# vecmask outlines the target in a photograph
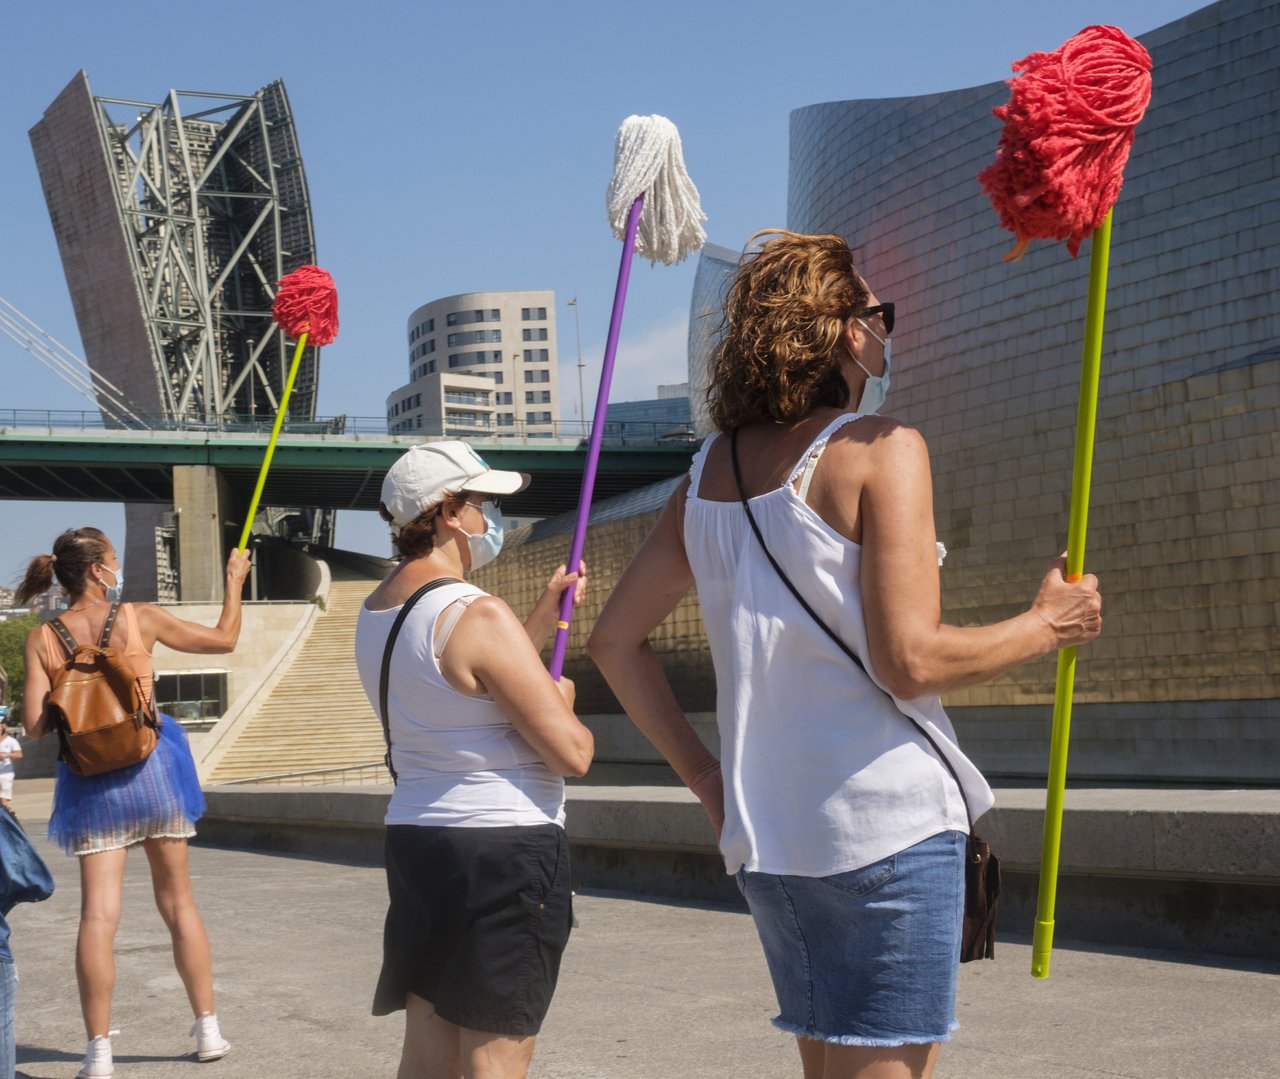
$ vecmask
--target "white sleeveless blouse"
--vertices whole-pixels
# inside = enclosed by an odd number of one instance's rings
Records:
[[[522,826],[564,822],[564,784],[515,728],[490,696],[468,697],[451,686],[443,674],[433,648],[440,614],[455,601],[487,594],[468,583],[458,582],[430,591],[411,609],[396,640],[388,682],[388,708],[393,760],[399,779],[386,813],[385,823],[467,827]],[[379,682],[383,652],[391,627],[402,607],[376,611],[362,605],[356,629],[355,652],[361,681],[376,714],[379,707]]]
[[[708,501],[698,496],[701,473],[713,436],[695,456],[684,518],[684,538],[714,662],[725,806],[721,848],[730,875],[744,866],[748,871],[825,877],[870,864],[945,830],[969,831],[965,804],[948,771],[913,724],[898,709],[921,721],[960,775],[975,820],[995,801],[979,770],[959,751],[953,729],[936,696],[892,701],[877,679],[875,686],[813,621],[783,584],[755,538],[740,502]],[[865,662],[873,678],[859,584],[861,547],[833,530],[800,497],[792,484],[836,429],[858,417],[850,413],[831,423],[805,452],[783,486],[750,499],[752,511],[769,549],[811,607]]]

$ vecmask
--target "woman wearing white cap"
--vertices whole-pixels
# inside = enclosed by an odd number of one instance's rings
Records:
[[[441,441],[414,446],[391,467],[382,487],[382,514],[390,523],[401,562],[368,598],[360,613],[354,648],[364,688],[387,726],[388,760],[398,781],[385,817],[389,906],[384,935],[384,962],[373,1005],[374,1015],[406,1010],[406,1030],[398,1079],[484,1075],[502,1079],[525,1077],[556,981],[572,918],[562,776],[585,774],[593,753],[593,736],[573,714],[574,688],[569,680],[552,681],[538,653],[556,623],[560,595],[569,586],[581,600],[585,573],[555,572],[529,618],[523,625],[504,601],[462,581],[463,575],[495,558],[503,543],[499,497],[525,488],[529,476],[490,468],[465,442]]]

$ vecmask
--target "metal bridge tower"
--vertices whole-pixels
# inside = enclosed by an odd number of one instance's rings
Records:
[[[132,411],[156,425],[219,428],[229,422],[274,418],[293,354],[271,316],[276,281],[299,266],[316,261],[309,195],[288,99],[280,79],[249,96],[171,91],[158,103],[94,97],[81,70],[46,110],[29,134],[90,368],[121,393]],[[171,598],[161,580],[170,550],[180,565],[180,599],[218,598],[228,521],[236,512],[214,470],[185,469],[174,506],[126,505],[129,599]],[[272,532],[332,542],[332,512],[271,509],[263,527]],[[305,349],[286,416],[293,422],[315,419],[319,350]],[[99,404],[108,427],[121,422],[99,390]]]
[[[89,364],[124,389],[140,407],[166,421],[218,421],[274,415],[291,360],[283,334],[270,319],[276,280],[299,266],[315,261],[315,244],[305,175],[283,81],[277,80],[249,97],[170,91],[162,103],[92,97],[82,70],[55,100],[30,135]],[[289,419],[315,418],[318,350],[306,349],[290,404]]]

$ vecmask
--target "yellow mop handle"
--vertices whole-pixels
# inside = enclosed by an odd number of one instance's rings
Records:
[[[1093,234],[1073,473],[1066,565],[1066,580],[1079,581],[1083,571],[1108,266],[1112,215],[1109,210],[1103,223]],[[1058,660],[1037,907],[1033,936],[1032,975],[1038,978],[1048,978],[1052,941],[1075,664],[1075,647],[1060,649]]]
[[[252,524],[265,484],[266,477],[285,415],[302,354],[308,334],[305,330],[298,339],[294,355],[280,402],[270,438],[259,473],[238,545],[238,549],[241,553],[246,549]]]

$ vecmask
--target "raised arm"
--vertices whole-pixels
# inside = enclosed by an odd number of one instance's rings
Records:
[[[149,604],[138,604],[136,608],[141,633],[148,651],[157,641],[177,651],[198,654],[219,654],[231,652],[237,643],[241,625],[241,607],[243,584],[250,567],[250,553],[232,550],[226,568],[226,582],[222,612],[217,624],[211,627],[178,618],[165,609]]]
[[[942,693],[980,684],[1028,661],[1065,646],[1082,644],[1097,636],[1101,628],[1101,599],[1092,574],[1071,585],[1063,579],[1061,559],[1049,569],[1030,608],[1017,616],[985,627],[954,627],[941,623],[939,574],[936,560],[932,486],[927,449],[920,435],[908,427],[896,427],[867,447],[872,457],[861,491],[862,541],[861,586],[872,664],[881,681],[900,698]]]
[[[693,729],[678,704],[648,638],[695,584],[685,551],[680,525],[688,479],[674,491],[654,528],[624,572],[596,622],[587,649],[626,712],[701,801],[718,834],[723,822],[723,791],[719,763]]]
[[[554,682],[524,628],[504,601],[487,595],[470,604],[455,626],[440,661],[443,674],[461,693],[489,693],[515,728],[552,770],[560,775],[581,776],[587,772],[595,748],[592,732],[581,723],[573,712],[574,686],[568,678]]]

